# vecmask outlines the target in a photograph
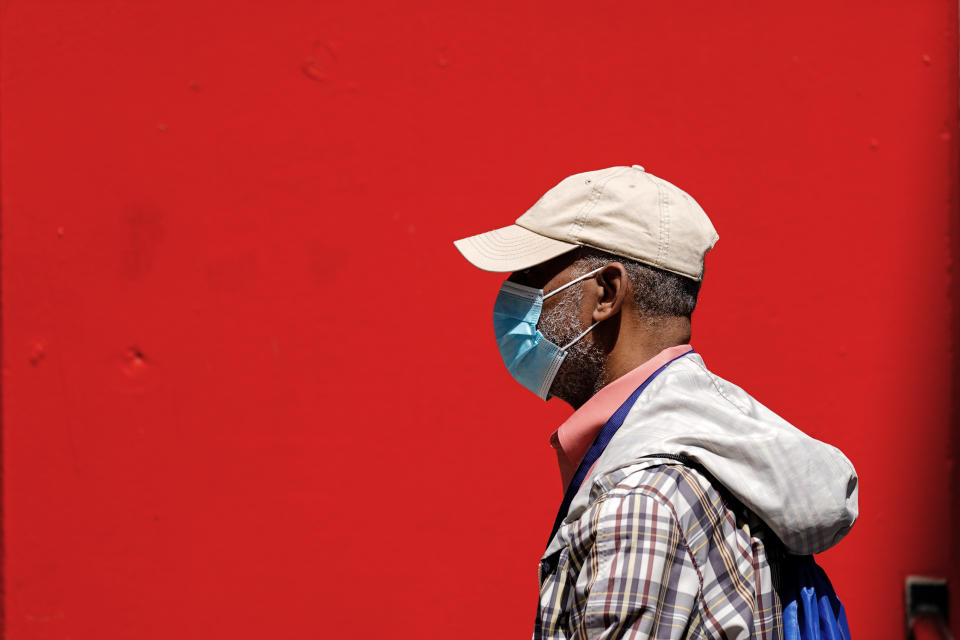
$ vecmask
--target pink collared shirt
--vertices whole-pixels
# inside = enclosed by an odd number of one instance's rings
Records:
[[[647,378],[669,361],[690,351],[692,347],[688,344],[684,344],[666,348],[652,358],[605,386],[578,409],[550,436],[550,444],[556,450],[564,492],[566,490],[580,463],[601,429],[611,416]]]

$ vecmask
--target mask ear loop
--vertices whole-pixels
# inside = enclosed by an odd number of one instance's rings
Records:
[[[544,300],[553,295],[580,281],[584,280],[603,270],[607,266],[604,265],[585,274],[565,284],[543,297]],[[571,346],[577,342],[596,326],[601,321],[597,321],[562,348],[564,352]]]
[[[567,351],[571,346],[577,342],[602,321],[597,321],[571,341],[563,347],[563,351]]]
[[[550,293],[543,296],[544,300],[582,280],[586,279],[604,269],[606,265],[605,265],[576,278],[552,291]]]

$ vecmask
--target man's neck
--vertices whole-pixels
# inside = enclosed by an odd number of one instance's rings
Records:
[[[618,339],[616,345],[607,357],[601,382],[596,391],[633,370],[657,355],[666,348],[688,343],[690,339],[690,322],[685,318],[668,318],[656,322],[650,326],[624,327],[629,333],[629,339]]]

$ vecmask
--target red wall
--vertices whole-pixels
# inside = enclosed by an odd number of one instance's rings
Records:
[[[755,2],[449,2],[5,1],[2,5],[0,136],[2,228],[4,569],[7,636],[15,639],[212,638],[476,638],[529,636],[535,611],[536,565],[560,496],[548,435],[569,411],[555,401],[545,405],[508,378],[492,341],[490,311],[502,276],[474,270],[452,248],[455,239],[509,223],[569,173],[634,162],[692,192],[711,216],[721,237],[709,260],[692,342],[711,367],[805,430],[844,449],[861,474],[861,518],[848,539],[821,557],[847,607],[857,638],[902,638],[902,584],[907,573],[942,575],[950,566],[951,442],[951,218],[957,214],[957,1]]]

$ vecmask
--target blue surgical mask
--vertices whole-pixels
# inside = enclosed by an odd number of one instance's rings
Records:
[[[570,342],[562,347],[549,341],[537,328],[544,300],[583,280],[592,276],[605,267],[600,267],[567,283],[544,296],[543,290],[518,284],[510,281],[504,281],[496,300],[493,315],[495,334],[501,356],[509,372],[516,381],[545,401],[550,397],[549,390],[569,348],[583,337],[599,323],[593,324]]]

